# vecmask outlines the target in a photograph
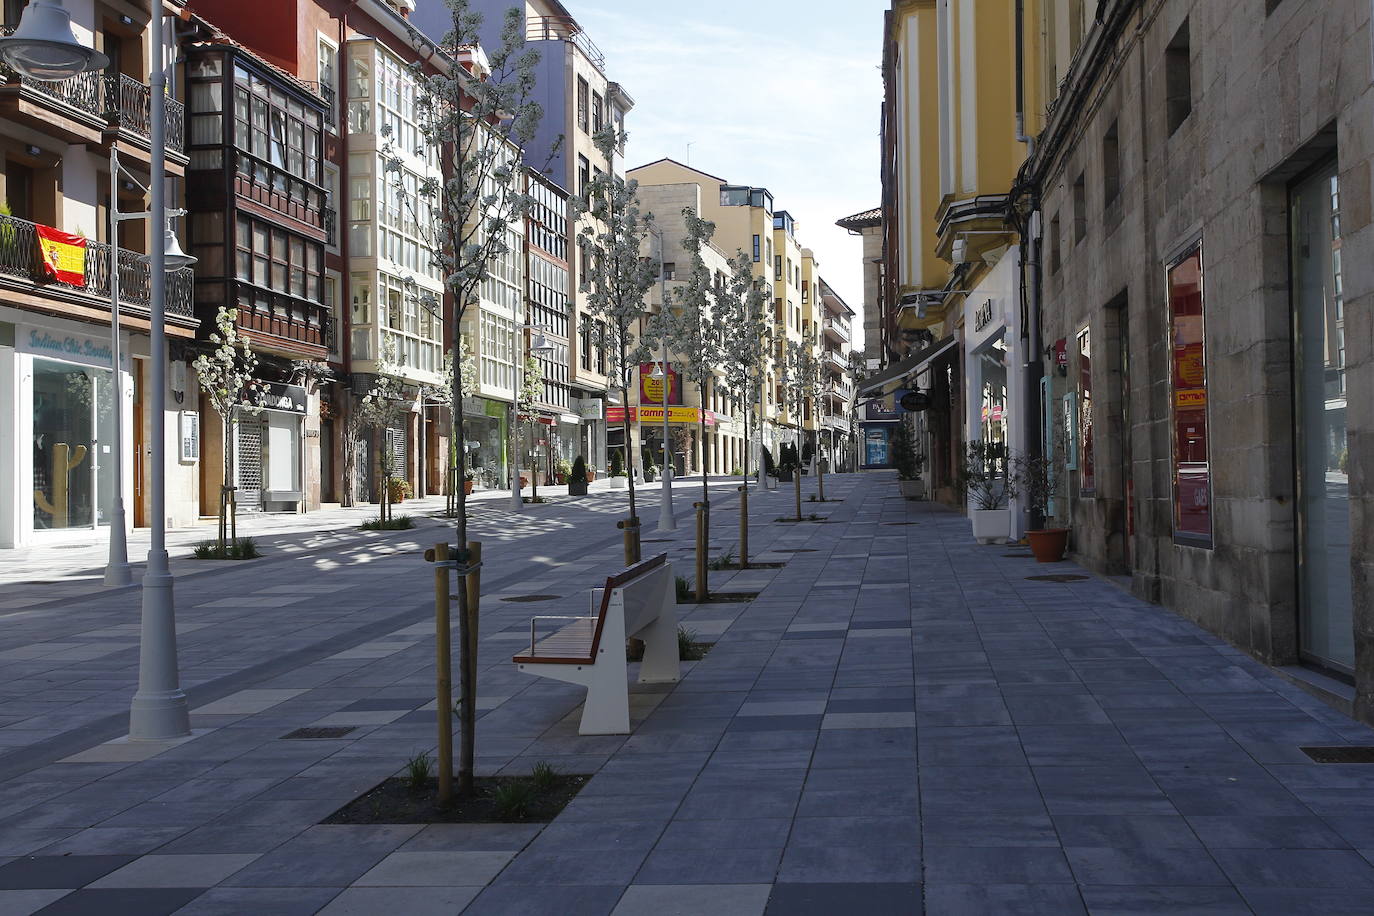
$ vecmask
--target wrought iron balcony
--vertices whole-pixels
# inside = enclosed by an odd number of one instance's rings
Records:
[[[568,41],[576,44],[599,71],[605,72],[606,59],[604,54],[574,19],[562,16],[527,16],[526,41]]]
[[[111,126],[124,130],[146,140],[151,137],[151,90],[149,86],[131,77],[122,75],[105,77],[105,115]],[[185,109],[183,103],[170,97],[165,97],[165,144],[168,151],[185,154]]]
[[[98,72],[85,72],[66,80],[54,81],[37,80],[24,76],[0,64],[0,73],[6,85],[19,85],[90,115],[103,116],[104,108],[103,86],[104,76]],[[2,34],[8,34],[9,30],[5,29]]]
[[[48,276],[41,262],[35,223],[0,214],[0,285],[107,308],[110,289],[110,246],[89,240],[86,246],[84,282],[78,285],[58,281]],[[150,268],[139,253],[120,249],[118,261],[121,308],[147,314],[151,296]],[[165,309],[169,316],[194,323],[191,269],[182,269],[167,275]]]
[[[331,247],[337,245],[336,233],[337,213],[335,209],[326,207],[322,211],[322,224],[326,234],[326,243]]]

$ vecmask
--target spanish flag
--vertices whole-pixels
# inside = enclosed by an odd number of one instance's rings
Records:
[[[85,286],[85,261],[87,238],[66,233],[52,227],[37,225],[36,230],[42,263],[46,273],[57,281],[76,286]]]

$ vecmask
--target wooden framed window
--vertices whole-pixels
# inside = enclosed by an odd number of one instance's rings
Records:
[[[1208,398],[1202,252],[1200,244],[1192,247],[1167,268],[1172,406],[1174,529],[1176,541],[1211,548],[1213,535],[1212,480],[1209,458]]]

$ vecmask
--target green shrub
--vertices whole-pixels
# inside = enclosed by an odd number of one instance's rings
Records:
[[[677,631],[678,648],[680,660],[685,661],[694,661],[699,660],[703,657],[704,653],[700,646],[696,643],[697,631],[687,629],[680,625]]]
[[[611,452],[610,461],[610,475],[613,477],[619,477],[626,476],[625,472],[624,457],[621,449],[615,449]]]
[[[573,463],[569,478],[569,482],[585,483],[587,479],[586,475],[587,465],[584,457],[579,454]]]
[[[203,541],[194,547],[192,554],[195,559],[222,560],[244,560],[257,558],[262,555],[252,537],[244,537],[227,543],[222,549],[218,541]]]
[[[727,550],[724,554],[709,561],[708,568],[717,571],[733,568],[737,563],[733,550]]]
[[[693,596],[693,590],[690,580],[686,577],[679,575],[675,577],[676,591],[676,595],[678,603],[686,603],[690,602]]]

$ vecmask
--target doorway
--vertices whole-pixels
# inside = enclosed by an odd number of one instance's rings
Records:
[[[1334,159],[1293,185],[1289,197],[1294,376],[1295,443],[1300,653],[1308,661],[1347,675],[1353,673],[1354,657],[1350,511],[1346,417],[1346,374],[1341,247],[1340,188]]]

